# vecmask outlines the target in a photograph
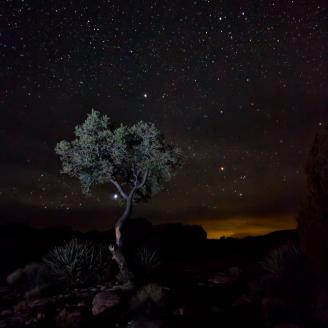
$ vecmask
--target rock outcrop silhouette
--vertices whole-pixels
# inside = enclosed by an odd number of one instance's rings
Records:
[[[324,276],[328,274],[328,128],[325,133],[316,135],[314,142],[309,154],[305,169],[307,177],[307,193],[304,206],[299,216],[298,221],[300,235],[303,248],[314,270],[316,276]]]
[[[328,326],[328,127],[325,132],[320,134],[316,135],[313,145],[310,151],[306,165],[307,185],[307,193],[305,203],[298,219],[298,226],[300,235],[300,239],[303,250],[307,258],[309,271],[312,277],[313,291],[313,302],[312,307],[314,320],[321,326]]]

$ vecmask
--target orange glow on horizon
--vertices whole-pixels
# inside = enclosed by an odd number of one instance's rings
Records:
[[[292,229],[296,229],[296,221],[294,216],[290,215],[283,215],[285,216],[261,217],[257,218],[251,217],[238,217],[226,219],[214,220],[216,219],[198,220],[192,220],[191,224],[198,224],[203,226],[207,233],[207,237],[210,239],[217,239],[223,237],[240,237],[262,235],[267,234],[274,231]]]

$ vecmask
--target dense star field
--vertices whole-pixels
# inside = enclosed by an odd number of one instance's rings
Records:
[[[113,188],[98,189],[94,197],[88,198],[82,195],[78,181],[60,175],[60,162],[54,151],[55,144],[62,139],[71,139],[74,125],[82,122],[92,108],[104,113],[117,123],[132,124],[140,120],[154,122],[170,140],[182,149],[185,163],[165,191],[157,195],[150,203],[136,208],[137,215],[146,217],[154,223],[177,222],[202,224],[210,236],[255,234],[293,227],[305,185],[303,163],[315,133],[325,128],[328,118],[328,3],[324,1],[305,0],[257,1],[131,1],[48,1],[23,0],[1,2],[0,74],[1,78],[1,163],[0,190],[1,222],[23,222],[41,226],[71,224],[78,229],[109,228],[120,211]]]

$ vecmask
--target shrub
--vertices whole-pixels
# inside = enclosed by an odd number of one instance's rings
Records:
[[[136,296],[139,302],[143,303],[149,300],[156,304],[160,304],[162,302],[163,298],[163,289],[165,288],[155,283],[151,283],[141,287],[138,291]]]
[[[147,315],[147,316],[156,314],[154,313],[162,312],[165,308],[167,304],[168,298],[168,288],[161,286],[156,283],[150,283],[140,287],[136,294],[130,299],[130,309],[137,312],[138,314],[143,313]]]
[[[137,270],[142,272],[143,273],[149,273],[155,269],[160,263],[160,261],[157,250],[153,250],[149,248],[145,247],[141,247],[136,251],[135,256],[135,265]]]
[[[82,241],[75,238],[69,242],[65,242],[62,246],[55,247],[44,259],[54,277],[59,281],[71,286],[84,285],[88,283],[97,282],[104,279],[109,275],[110,267],[109,252],[107,255],[104,247],[96,246],[87,241]]]
[[[281,278],[281,277],[294,271],[298,269],[300,265],[303,261],[303,254],[300,248],[293,245],[292,246],[288,245],[285,245],[281,247],[272,251],[261,263],[263,269],[269,274],[277,278]]]
[[[51,276],[48,268],[45,264],[41,263],[34,262],[29,264],[22,268],[18,269],[10,274],[7,278],[7,283],[10,285],[22,288],[28,290],[38,287],[43,287],[51,284]]]

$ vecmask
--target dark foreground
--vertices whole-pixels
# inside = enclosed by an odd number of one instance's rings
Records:
[[[205,231],[199,226],[167,225],[153,226],[145,220],[135,219],[125,228],[126,253],[130,266],[136,277],[136,289],[128,292],[114,291],[117,280],[117,270],[105,246],[114,241],[113,232],[90,232],[86,234],[74,233],[68,228],[38,230],[23,226],[0,226],[1,287],[0,292],[0,327],[138,327],[142,328],[173,327],[273,327],[277,328],[318,327],[311,314],[313,289],[306,262],[298,245],[297,231],[280,231],[265,236],[236,239],[207,240]],[[101,258],[92,256],[92,265],[88,251],[82,252],[77,263],[75,254],[60,253],[65,257],[54,263],[54,253],[49,257],[49,251],[74,237],[77,245],[96,245],[102,252]]]

